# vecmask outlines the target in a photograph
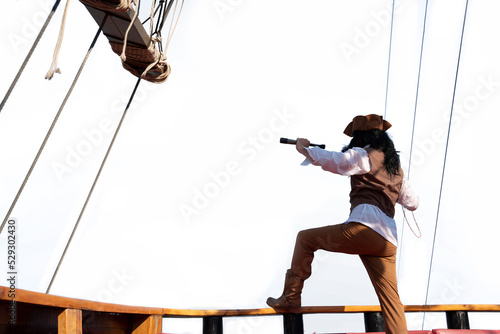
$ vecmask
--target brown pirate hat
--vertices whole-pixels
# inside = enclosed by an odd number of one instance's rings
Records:
[[[373,129],[378,129],[384,131],[388,129],[392,126],[390,123],[383,119],[383,117],[375,114],[369,114],[371,115],[362,116],[362,115],[354,117],[352,121],[348,124],[343,133],[353,138],[353,134],[355,130],[365,131]]]

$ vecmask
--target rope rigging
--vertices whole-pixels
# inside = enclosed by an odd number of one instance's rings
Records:
[[[140,77],[148,81],[156,83],[162,83],[167,79],[171,72],[171,68],[166,59],[166,53],[169,44],[178,22],[185,0],[181,0],[180,10],[175,18],[179,0],[160,0],[157,6],[157,1],[153,0],[151,8],[150,18],[146,21],[150,20],[149,35],[144,29],[142,25],[137,23],[137,19],[141,2],[140,0],[129,0],[122,7],[116,8],[114,13],[117,19],[122,21],[125,20],[129,22],[127,28],[122,31],[123,37],[116,34],[116,27],[114,26],[107,32],[105,31],[112,49],[119,56],[122,61],[122,66],[136,77]],[[95,13],[96,9],[100,11],[109,11],[112,6],[112,1],[108,0],[80,0],[91,12],[96,20],[99,14]],[[170,30],[165,45],[162,44],[162,39],[161,32],[174,3],[174,12],[172,16]],[[135,40],[130,40],[129,34],[134,31]],[[143,35],[147,34],[147,40]]]
[[[55,126],[78,80],[89,57],[102,30],[101,29],[107,18],[106,15],[95,36],[79,69],[58,111],[55,116],[47,133],[32,163],[27,174],[10,207],[0,227],[0,233],[1,233],[12,212],[14,208],[38,161]]]
[[[137,75],[138,79],[132,92],[110,144],[104,157],[98,172],[90,189],[84,204],[68,241],[63,252],[46,291],[48,294],[52,286],[71,243],[90,199],[116,139],[138,88],[141,81],[144,78],[148,79],[147,74],[149,70],[158,64],[164,56],[161,56],[156,62],[151,63],[141,75]],[[159,52],[163,55],[163,49],[161,43],[161,31],[165,22],[166,17],[171,9],[174,0],[170,0],[168,4],[163,0],[161,0],[159,6],[155,9],[155,0],[153,0],[150,19],[150,41],[149,45],[153,45],[157,42]],[[174,26],[173,27],[174,18],[172,20],[165,49],[166,50],[171,39],[179,18],[180,13]],[[122,52],[123,65],[126,65],[126,44],[127,38],[125,37]],[[137,17],[137,11],[133,19],[130,24],[125,35],[127,35],[134,22]],[[156,23],[156,29],[153,31],[155,13],[159,13],[159,18]],[[176,4],[174,8],[174,17],[177,6],[177,0],[175,0]],[[137,9],[139,9],[140,4],[140,0],[137,4]],[[182,0],[181,8],[179,12],[182,10],[183,2]],[[169,69],[167,76],[170,72]]]
[[[15,86],[26,66],[38,44],[54,14],[57,9],[59,5],[61,0],[56,0],[45,22],[35,40],[31,48],[21,66],[12,83],[0,104],[0,113],[3,108]],[[1,228],[0,231],[1,234]],[[3,224],[2,227],[3,229]]]
[[[395,4],[395,0],[393,0],[392,5],[391,20],[390,35],[389,40],[388,63],[387,68],[386,87],[385,100],[384,115],[384,119],[386,118],[387,112],[388,94],[391,63],[392,45],[393,32],[394,20]],[[418,224],[416,224],[419,232],[418,236],[411,227],[406,215],[404,208],[403,209],[404,219],[410,228],[413,233],[417,238],[421,238],[421,233]],[[413,218],[416,223],[415,215],[412,211],[412,213]],[[413,144],[413,134],[412,136],[412,146]],[[403,223],[403,232],[405,224]],[[419,70],[419,78],[420,76],[420,68]],[[410,152],[410,158],[411,156],[411,150]],[[409,180],[409,173],[408,178]],[[398,270],[399,273],[399,267]]]
[[[407,179],[410,180],[410,176],[412,161],[415,130],[416,118],[417,112],[418,100],[420,88],[420,83],[422,63],[423,54],[425,37],[426,31],[427,15],[428,9],[428,0],[426,0],[424,15],[422,34],[420,50],[419,62],[417,79],[414,108],[412,130],[410,148],[409,161],[407,175]],[[405,225],[403,221],[402,228],[400,246],[402,250],[404,235],[404,231]],[[400,259],[398,266],[398,278],[402,260]],[[411,228],[409,224],[407,225]]]
[[[160,0],[156,7],[156,0],[152,1],[151,13],[150,18],[145,21],[150,21],[149,45],[147,50],[149,54],[145,56],[132,45],[127,45],[127,39],[128,33],[137,17],[140,6],[140,0],[122,0],[120,6],[113,8],[117,10],[123,7],[125,12],[132,7],[133,2],[137,7],[122,44],[109,41],[115,53],[120,54],[124,68],[138,77],[137,81],[97,174],[55,271],[46,291],[48,294],[51,288],[81,220],[115,141],[140,83],[142,79],[154,82],[164,82],[171,72],[170,66],[166,61],[165,53],[168,49],[173,34],[177,26],[183,6],[185,0],[182,0],[176,20],[174,19],[178,6],[178,0]],[[425,299],[425,305],[427,305],[439,217],[451,128],[460,63],[468,6],[468,0],[466,0],[454,85],[443,165],[430,262]],[[74,88],[90,54],[94,47],[108,16],[106,15],[96,34],[75,78],[54,119],[30,168],[14,200],[0,227],[1,233],[17,202],[37,162],[66,103]],[[427,0],[425,8],[416,91],[411,139],[409,163],[407,177],[410,178],[415,129],[421,73],[423,51],[426,29],[428,2]],[[5,97],[0,105],[0,112],[14,87],[58,5],[61,0],[57,0],[47,20],[39,34]],[[395,0],[393,0],[392,8],[385,101],[384,119],[387,112],[388,93],[391,58]],[[162,30],[173,7],[174,7],[168,35],[164,47],[163,45]],[[146,59],[147,67],[138,69],[126,62],[128,60],[137,60],[137,58]],[[54,52],[54,59],[47,76],[51,77],[54,73],[58,73],[56,52]],[[62,37],[61,30],[56,51],[60,48]],[[404,234],[402,233],[400,246],[402,247]],[[102,2],[93,0],[84,0],[88,2]],[[422,329],[425,321],[425,312],[424,314]],[[69,0],[64,11],[67,11]],[[404,217],[407,222],[406,216],[403,210]]]
[[[166,59],[161,42],[161,31],[166,21],[166,18],[174,2],[175,1],[174,16],[178,6],[178,0],[161,1],[155,11],[156,0],[153,0],[150,21],[150,50],[154,51],[154,56],[150,61],[146,63],[146,68],[137,73],[137,68],[124,62],[123,63],[124,67],[137,76],[153,82],[164,82],[170,73],[170,66],[166,63]],[[0,233],[1,233],[13,210],[38,161],[67,101],[75,86],[89,56],[110,15],[106,12],[101,22],[99,22],[99,29],[81,65],[79,70],[50,127],[10,207],[0,227]],[[25,66],[43,33],[49,21],[59,4],[60,0],[57,0],[52,9],[52,10],[27,57],[6,96],[2,102],[0,111],[21,74]],[[50,79],[54,73],[59,72],[57,65],[57,56],[61,45],[64,26],[69,0],[66,5],[62,24],[51,67],[46,78]],[[132,7],[132,1],[137,4],[137,10],[140,5],[140,0],[121,0],[119,5],[113,4],[112,9],[123,12],[129,11]],[[175,24],[173,16],[165,47],[166,51],[176,27],[183,7],[184,1],[182,0]],[[105,7],[105,1],[97,0],[80,0],[83,2],[89,2],[93,5],[100,4]],[[130,23],[127,31],[129,31],[137,17],[137,12],[134,12],[134,18]],[[127,39],[125,39],[120,51],[125,54],[126,43]],[[156,22],[156,30],[153,29],[154,23],[155,13],[159,13]],[[155,43],[159,46],[159,52],[155,47]]]
[[[438,203],[434,233],[432,247],[427,284],[425,301],[425,305],[427,305],[430,282],[432,270],[434,250],[435,250],[436,235],[439,219],[440,207],[446,167],[447,156],[452,122],[454,107],[457,86],[460,64],[463,43],[469,0],[466,0],[465,8],[463,18],[462,28],[456,68],[455,78],[453,91],[450,112],[445,151],[442,172],[441,180]],[[422,330],[424,325],[425,319],[425,312],[422,323]]]
[[[390,67],[391,61],[392,47],[393,27],[394,22],[394,18],[395,0],[393,0],[392,5],[391,20],[390,33],[389,42],[388,61],[387,70],[386,89],[385,100],[384,115],[384,119],[386,119],[387,109],[388,93],[389,83]]]
[[[174,17],[177,10],[178,0],[161,0],[157,8],[155,9],[156,0],[153,0],[150,18],[150,30],[148,47],[147,51],[154,57],[150,60],[146,59],[147,68],[140,68],[140,73],[133,65],[129,65],[126,61],[127,56],[133,55],[134,48],[130,46],[127,50],[127,36],[135,22],[141,1],[133,0],[137,10],[134,14],[125,34],[125,38],[122,45],[115,50],[114,44],[110,41],[111,46],[116,53],[122,53],[123,66],[138,77],[137,81],[106,153],[72,232],[46,291],[48,294],[51,288],[83,215],[109,155],[142,78],[154,82],[164,82],[170,73],[170,67],[166,62],[166,58],[164,53],[167,49],[178,22],[184,1],[182,0],[176,21]],[[0,228],[1,233],[13,210],[39,159],[67,101],[73,90],[103,28],[110,15],[105,13],[99,28],[75,77],[55,117],[27,174],[10,207]],[[54,73],[61,73],[57,67],[57,59],[61,44],[69,0],[67,1],[62,23],[51,66],[46,78],[51,79]],[[45,25],[27,57],[7,95],[2,102],[2,107],[25,66],[52,15],[60,1],[58,0],[54,6]],[[175,1],[174,13],[165,46],[163,48],[161,32],[174,2]],[[114,5],[112,9],[120,11],[129,11],[132,7],[132,0],[122,0],[119,6]],[[103,1],[96,0],[85,0],[94,3]],[[158,16],[155,27],[154,20]]]
[[[138,78],[134,88],[128,102],[112,139],[96,176],[88,194],[85,202],[82,208],[76,223],[59,261],[55,271],[50,282],[46,291],[47,295],[49,293],[53,283],[59,271],[60,267],[73,238],[90,199],[92,195],[108,157],[120,130],[126,115],[132,102],[138,87],[141,81],[141,78]]]
[[[96,8],[100,8],[104,10],[116,11],[121,12],[125,12],[129,10],[129,9],[133,9],[133,2],[135,5],[136,1],[137,0],[125,0],[113,1],[91,0],[85,0],[85,3],[91,6]]]
[[[466,0],[465,10],[464,11],[462,28],[454,83],[454,87],[452,97],[447,136],[443,165],[439,195],[435,226],[433,238],[426,290],[425,300],[425,304],[427,306],[433,262],[437,231],[439,219],[440,208],[446,168],[446,163],[451,129],[451,125],[453,114],[460,63],[468,6],[468,0]],[[428,6],[428,0],[426,0],[424,16],[420,51],[418,72],[415,99],[410,149],[409,165],[408,168],[407,175],[408,181],[410,178],[412,161],[416,119],[420,86],[421,71],[427,20]],[[389,50],[388,70],[386,92],[386,100],[384,118],[387,110],[387,102],[390,64],[390,52]],[[409,223],[403,207],[404,220],[408,223],[409,227],[417,237],[421,236],[420,228],[416,225],[420,235],[415,234]],[[402,248],[403,242],[405,224],[402,225],[401,241],[399,246]],[[392,35],[394,8],[394,1],[391,23],[391,39],[390,46],[392,43]],[[426,312],[424,312],[422,323],[422,330],[424,329],[425,319]],[[398,277],[401,265],[401,260],[398,266]]]
[[[47,73],[45,78],[49,80],[52,79],[53,75],[56,73],[61,73],[60,69],[57,67],[57,63],[60,49],[61,48],[64,31],[65,24],[70,0],[67,0],[65,8],[63,15],[61,26],[58,38],[54,52],[53,56],[53,60],[49,70]]]

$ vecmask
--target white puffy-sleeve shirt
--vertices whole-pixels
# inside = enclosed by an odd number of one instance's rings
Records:
[[[366,149],[355,147],[344,152],[327,151],[318,147],[306,148],[313,161],[307,159],[301,164],[305,166],[311,164],[318,166],[327,171],[337,174],[346,176],[366,174],[371,170],[371,163]],[[384,237],[388,241],[397,246],[397,229],[395,220],[387,215],[376,206],[368,204],[362,204],[355,207],[351,212],[349,217],[344,223],[357,222],[369,227]],[[416,210],[419,204],[419,198],[415,193],[407,180],[403,177],[403,182],[397,203],[401,204],[405,208],[411,211]]]

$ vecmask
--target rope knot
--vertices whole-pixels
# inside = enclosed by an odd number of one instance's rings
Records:
[[[52,67],[47,73],[45,77],[45,79],[50,80],[52,79],[55,73],[61,74],[61,72],[59,68],[52,69]]]

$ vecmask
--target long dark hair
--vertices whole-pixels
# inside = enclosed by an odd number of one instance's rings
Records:
[[[353,131],[353,137],[350,143],[342,149],[342,153],[354,147],[360,147],[362,148],[368,145],[372,148],[382,151],[385,157],[383,163],[389,175],[399,175],[400,161],[398,153],[395,149],[393,141],[386,132],[378,129],[374,129],[366,131]]]

